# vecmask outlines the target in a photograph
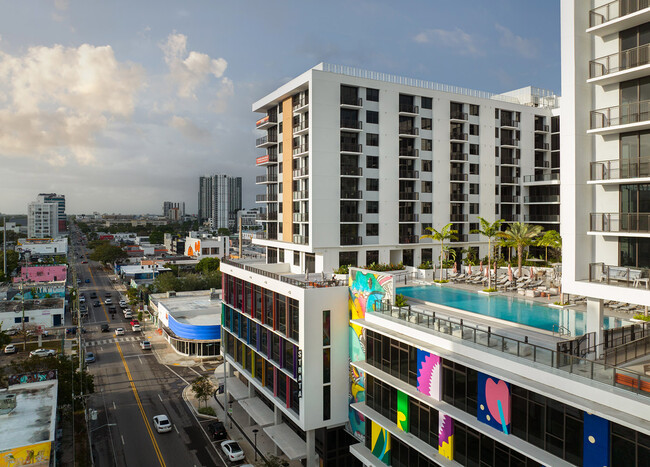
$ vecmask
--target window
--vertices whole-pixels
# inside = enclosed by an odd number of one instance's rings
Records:
[[[469,154],[474,155],[479,155],[479,145],[477,144],[470,144],[469,147]]]
[[[376,332],[367,330],[367,355],[366,359],[368,363],[397,378],[414,387],[417,387],[417,350],[416,348]]]
[[[325,384],[330,383],[331,379],[330,370],[331,366],[330,361],[330,348],[327,348],[323,349],[323,383]]]
[[[422,160],[422,171],[425,172],[432,172],[432,161],[430,160]]]
[[[368,178],[370,179],[366,179],[366,191],[378,191],[379,189],[379,179],[372,179]]]
[[[422,181],[422,192],[425,193],[432,193],[432,182],[428,181]]]
[[[421,203],[422,213],[425,214],[431,214],[432,212],[432,203],[430,202],[423,202]]]
[[[472,214],[479,214],[479,204],[477,203],[470,203],[469,206],[469,213]]]
[[[442,377],[443,385],[443,400],[448,403],[470,414],[476,415],[477,411],[477,398],[478,376],[477,371],[446,359],[443,359],[443,373]]]
[[[471,104],[469,106],[469,114],[473,116],[478,116],[479,114],[479,105]]]
[[[369,265],[375,263],[379,263],[379,251],[377,250],[370,250],[366,251],[366,265]]]
[[[370,169],[378,169],[379,167],[379,157],[377,156],[366,156],[366,167]]]
[[[324,385],[323,388],[323,420],[329,420],[331,416],[331,385]]]
[[[421,142],[421,149],[424,151],[431,151],[432,149],[432,140],[430,139],[422,139]]]
[[[371,111],[369,110],[367,111],[366,112],[366,122],[370,124],[378,124],[379,122],[379,112],[375,111]]]
[[[349,265],[357,267],[357,251],[340,251],[339,254],[339,266]]]
[[[378,102],[379,100],[379,89],[367,88],[366,91],[366,97],[367,101],[371,101]]]
[[[367,201],[366,204],[366,213],[369,214],[377,214],[379,210],[379,202],[377,201]]]
[[[421,120],[421,128],[424,130],[432,130],[432,119],[423,117]]]
[[[610,435],[611,443],[610,453],[611,457],[610,465],[613,467],[632,465],[643,465],[644,461],[646,464],[650,458],[650,437],[639,432],[612,422],[610,422],[611,431]]]
[[[473,164],[469,164],[469,174],[476,175],[480,174],[479,173],[479,164],[475,164],[471,163]]]
[[[469,187],[469,194],[479,194],[479,184],[473,183],[471,183]]]
[[[421,100],[421,107],[424,109],[432,109],[432,98],[426,97],[422,97]]]
[[[499,109],[495,109],[495,119],[499,119]]]
[[[330,317],[331,311],[329,310],[323,310],[322,316],[323,322],[323,346],[329,346],[330,344]]]
[[[479,224],[477,223],[471,223],[470,222],[469,227],[470,232],[479,229]]]
[[[367,133],[366,136],[366,145],[369,146],[378,146],[379,144],[379,135],[377,134],[371,133]]]
[[[379,225],[375,223],[371,224],[366,224],[366,236],[378,236]]]
[[[294,267],[295,266],[300,266],[300,252],[298,251],[294,251],[293,260]]]
[[[498,138],[499,138],[499,128],[495,128],[495,137]]]
[[[470,124],[469,127],[469,134],[472,135],[478,136],[479,134],[479,125],[474,124]]]

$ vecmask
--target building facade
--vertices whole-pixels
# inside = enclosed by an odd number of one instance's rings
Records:
[[[65,199],[65,195],[62,195],[54,193],[42,193],[38,195],[38,201],[42,202],[46,202],[53,203],[57,205],[58,222],[58,232],[62,233],[67,231],[66,203]]]
[[[176,222],[180,221],[184,218],[185,214],[185,202],[175,202],[165,201],[163,204],[163,216],[171,220]]]
[[[270,263],[281,256],[304,272],[330,270],[344,264],[400,263],[413,266],[439,258],[439,246],[421,237],[429,226],[438,229],[451,222],[459,234],[453,248],[479,247],[481,256],[487,253],[487,242],[472,230],[478,228],[478,216],[493,220],[536,222],[557,229],[559,225],[559,167],[557,98],[552,93],[531,87],[497,95],[334,65],[320,64],[253,104],[253,111],[265,114],[255,125],[266,133],[255,145],[265,151],[255,162],[267,172],[256,180],[266,191],[256,199],[266,207],[264,222],[267,237],[257,242],[267,247]]]
[[[226,228],[233,229],[236,224],[236,212],[242,208],[242,181],[241,177],[234,177],[223,174],[218,174],[210,176],[202,176],[199,180],[199,222],[204,223],[208,222],[212,229]]]
[[[251,228],[259,228],[260,226],[259,220],[261,215],[260,209],[255,208],[253,209],[244,209],[237,211],[237,230],[241,226],[241,230],[247,230]]]
[[[59,234],[59,222],[58,211],[60,207],[55,203],[40,201],[35,201],[28,204],[28,238],[56,238]]]

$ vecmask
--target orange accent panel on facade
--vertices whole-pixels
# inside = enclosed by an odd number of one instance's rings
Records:
[[[292,97],[284,100],[282,104],[283,112],[283,128],[284,128],[282,140],[283,144],[283,153],[282,157],[283,167],[282,177],[283,187],[283,206],[282,221],[283,227],[282,240],[286,242],[293,242],[293,176],[292,172],[293,168],[293,139],[292,124],[293,112]]]

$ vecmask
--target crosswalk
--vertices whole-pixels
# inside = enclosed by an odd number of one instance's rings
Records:
[[[103,345],[111,344],[116,342],[120,343],[125,342],[138,342],[144,339],[140,336],[121,336],[123,337],[118,337],[93,341],[87,341],[84,343],[84,347],[89,347]]]

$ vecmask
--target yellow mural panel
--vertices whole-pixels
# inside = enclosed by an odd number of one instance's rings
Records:
[[[51,442],[45,442],[12,449],[0,452],[0,467],[16,467],[26,465],[41,467],[49,466],[51,451]]]

